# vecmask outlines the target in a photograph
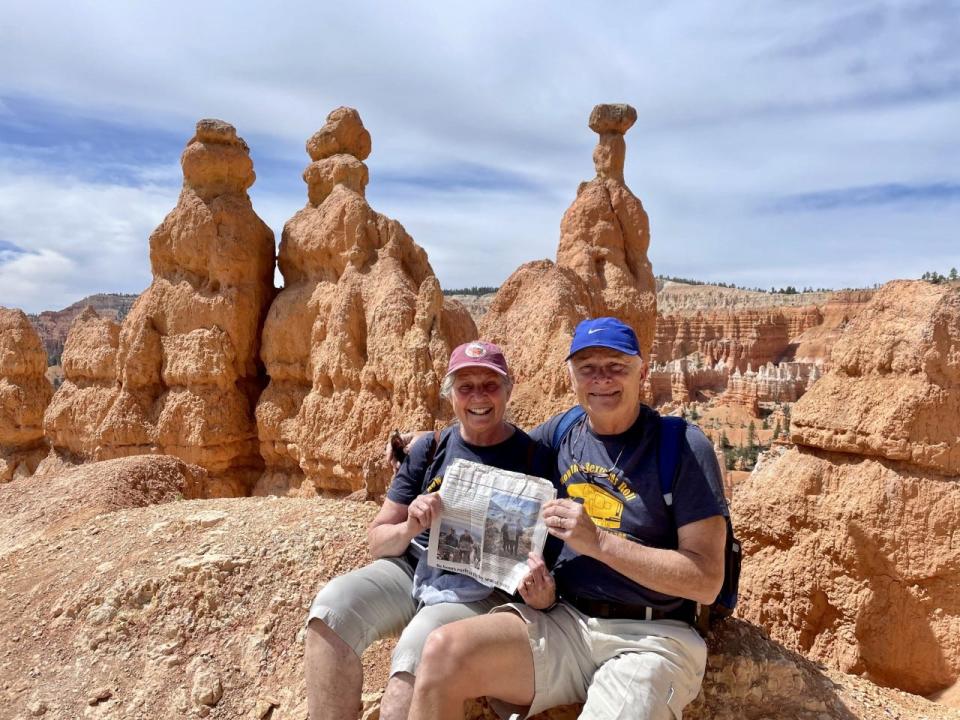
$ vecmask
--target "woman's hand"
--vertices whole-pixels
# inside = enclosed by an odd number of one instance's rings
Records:
[[[425,530],[431,527],[434,519],[440,515],[442,508],[442,502],[438,492],[417,496],[410,504],[407,510],[406,529],[411,540]]]
[[[594,523],[582,504],[569,499],[560,499],[547,502],[543,507],[543,515],[548,533],[564,541],[568,546],[579,554],[593,557],[597,555],[600,547],[601,530]]]
[[[535,609],[544,609],[554,604],[556,600],[556,585],[554,579],[547,570],[545,563],[539,555],[529,552],[527,562],[529,571],[520,582],[518,586],[518,591],[526,604]]]

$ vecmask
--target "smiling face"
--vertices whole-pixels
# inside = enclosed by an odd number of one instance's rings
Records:
[[[591,425],[596,432],[603,434],[614,434],[625,431],[633,424],[639,414],[641,387],[646,375],[646,366],[638,356],[629,355],[605,348],[589,348],[576,353],[569,362],[571,381],[579,403],[587,412]]]
[[[493,444],[502,440],[504,433],[510,434],[511,428],[503,420],[509,395],[507,378],[491,370],[483,368],[465,368],[455,373],[450,394],[450,400],[455,414],[461,425],[460,431],[463,439],[472,444],[481,445]]]

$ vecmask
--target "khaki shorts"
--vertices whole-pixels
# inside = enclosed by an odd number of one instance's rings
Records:
[[[485,614],[510,599],[497,589],[484,600],[468,603],[443,603],[421,606],[412,598],[413,570],[407,560],[399,558],[380,558],[369,565],[333,579],[324,586],[314,599],[306,623],[316,618],[325,623],[360,656],[369,645],[382,638],[400,636],[392,657],[390,675],[400,672],[415,674],[427,636],[433,629],[454,621]]]
[[[491,705],[501,717],[517,720],[558,705],[584,702],[580,720],[618,720],[622,719],[665,720],[680,719],[682,709],[697,696],[703,679],[707,653],[704,641],[692,627],[682,621],[668,620],[651,621],[595,618],[583,614],[568,604],[562,602],[549,612],[541,612],[522,604],[509,603],[493,611],[513,611],[526,621],[534,663],[535,691],[533,702],[528,710],[491,699]]]

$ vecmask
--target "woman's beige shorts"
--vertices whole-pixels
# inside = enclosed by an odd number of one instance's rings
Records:
[[[360,656],[369,645],[382,638],[400,636],[392,657],[390,675],[400,672],[415,674],[427,636],[434,629],[450,622],[487,613],[493,608],[508,601],[507,596],[496,590],[484,600],[468,603],[442,603],[420,607],[412,597],[413,569],[404,558],[381,558],[366,566],[329,581],[316,596],[309,611],[307,623],[316,618],[325,623]]]

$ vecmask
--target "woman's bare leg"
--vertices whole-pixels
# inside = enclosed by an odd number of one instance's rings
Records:
[[[304,662],[309,716],[311,720],[356,720],[361,708],[362,674],[362,663],[355,651],[323,622],[315,618],[309,622],[306,633]]]

